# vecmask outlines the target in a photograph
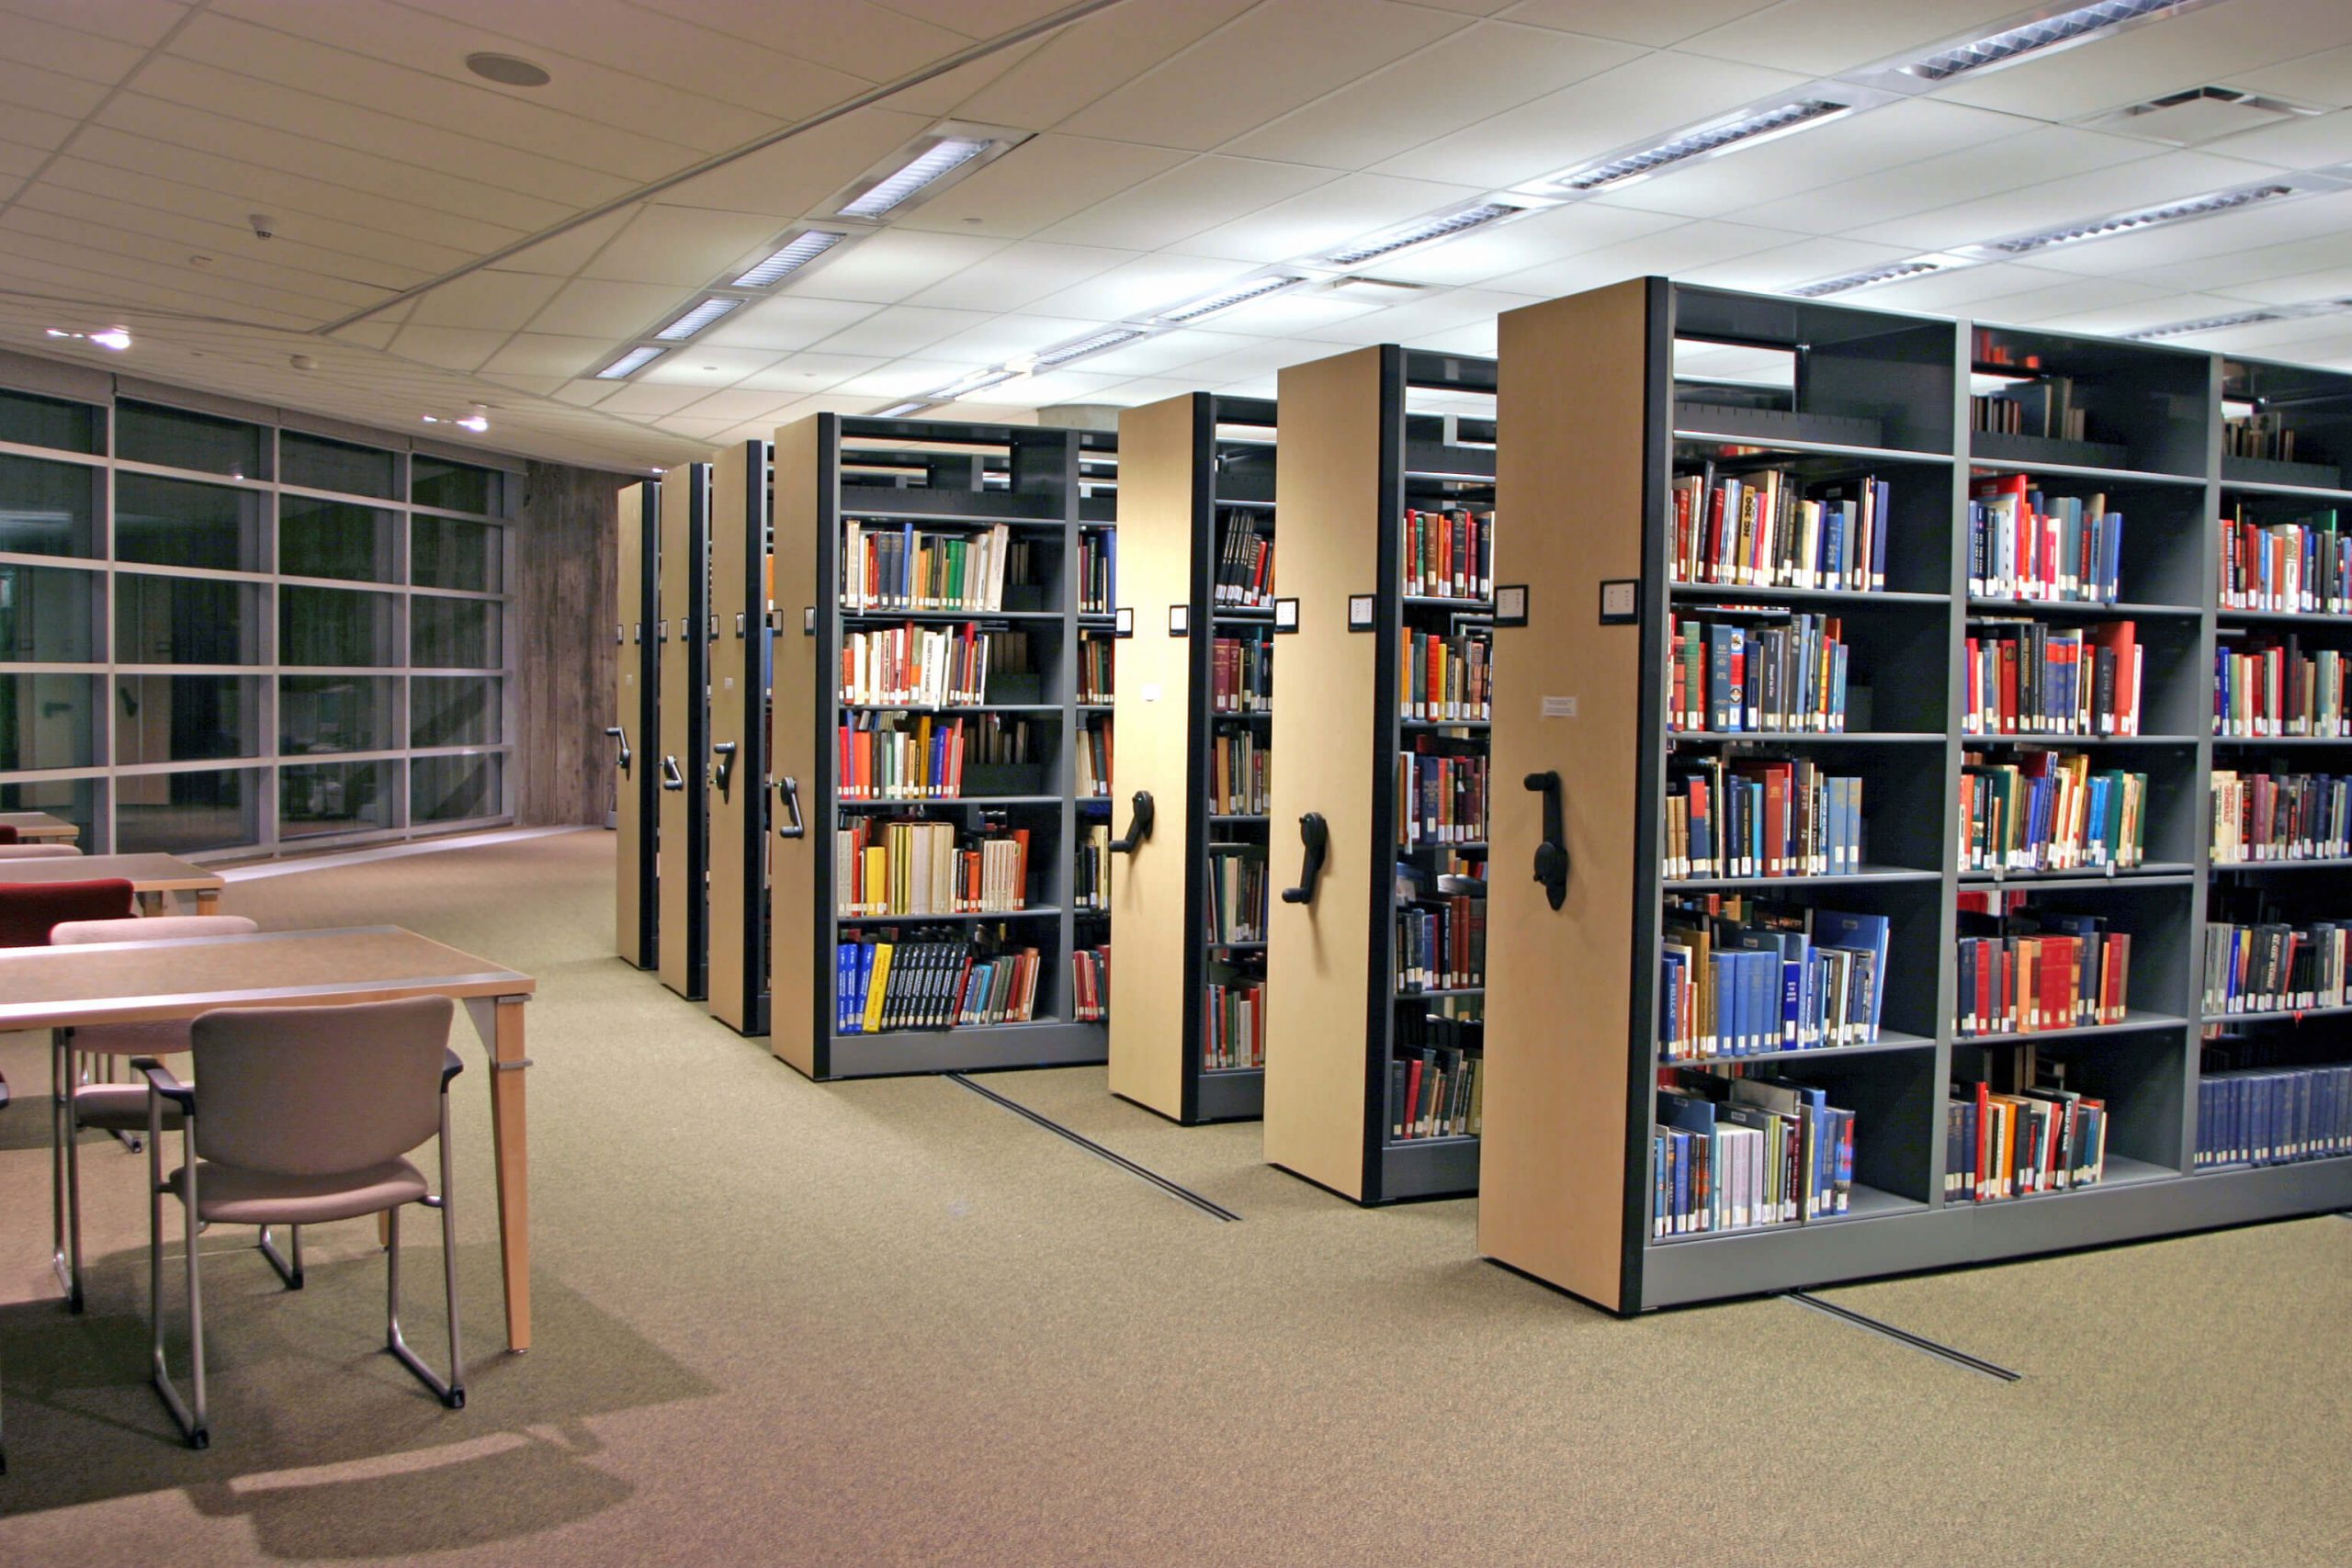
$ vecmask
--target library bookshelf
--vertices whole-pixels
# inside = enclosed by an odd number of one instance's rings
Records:
[[[1284,369],[1278,378],[1276,507],[1283,536],[1275,583],[1273,655],[1285,699],[1274,703],[1271,802],[1272,899],[1268,925],[1264,1146],[1268,1161],[1364,1204],[1472,1193],[1478,1186],[1479,1148],[1465,1094],[1452,1132],[1433,1117],[1408,1124],[1418,1074],[1398,1084],[1396,1068],[1434,1039],[1476,1059],[1482,997],[1476,985],[1415,983],[1399,959],[1400,931],[1412,919],[1483,902],[1484,833],[1422,842],[1399,773],[1423,756],[1483,768],[1486,721],[1406,718],[1408,638],[1446,637],[1484,647],[1492,604],[1476,583],[1442,594],[1412,592],[1403,539],[1408,513],[1469,518],[1491,541],[1496,451],[1493,362],[1383,345]]]
[[[651,751],[658,760],[657,852],[657,972],[663,984],[690,1000],[705,1000],[708,984],[707,773],[703,764],[708,742],[707,684],[712,637],[709,609],[710,464],[699,462],[671,472],[659,488],[660,561],[657,637],[660,699]]]
[[[659,689],[658,566],[660,539],[659,481],[646,480],[622,488],[616,500],[616,645],[615,685],[607,738],[613,742],[615,829],[616,835],[615,937],[616,953],[636,968],[654,967],[657,949],[656,835],[659,809],[658,770],[648,748],[658,742]]]
[[[2224,394],[2283,413],[2316,475],[2240,468],[2234,487],[2279,522],[2339,499],[2326,470],[2346,433],[2343,380],[2168,348],[1729,293],[1649,277],[1506,314],[1500,330],[1498,502],[1553,526],[1513,530],[1499,550],[1501,576],[1529,588],[1528,626],[1497,633],[1494,840],[1506,859],[1493,894],[1490,1070],[1480,1209],[1481,1253],[1621,1313],[2343,1207],[2352,1200],[2352,1158],[2199,1158],[2200,1043],[2200,947],[2214,888],[2233,878],[2291,884],[2281,919],[2327,919],[2322,876],[2211,865],[2213,773],[2216,648],[2234,619],[2217,606],[2219,509],[2234,486],[2222,449]],[[1819,1185],[1801,1178],[1789,1219],[1679,1228],[1694,1188],[1676,1189],[1677,1132],[1777,1093],[1851,1112],[1849,1156],[1838,1149],[1839,1119],[1792,1109],[1788,1128],[1826,1126]],[[1693,931],[1727,944],[1761,925],[1809,942],[1781,976],[1877,977],[1872,1032],[1844,1044],[1792,1044],[1815,993],[1770,979],[1753,1054],[1685,1062]],[[1697,626],[1804,631],[1808,615],[1838,622],[1843,728],[1790,735],[1718,723],[1713,637],[1676,698],[1678,635]],[[1850,861],[1691,864],[1692,779],[1760,793],[1806,762],[1815,782],[1861,781],[1859,817],[1815,816],[1825,842],[1856,839]],[[1757,549],[1793,538],[1811,582],[1689,561],[1711,513],[1678,502],[1770,485],[1806,498],[1794,534],[1759,527]],[[1964,1122],[2007,1095],[2048,1122],[2058,1175],[1983,1170]],[[1975,815],[1995,790],[2050,788],[2070,764],[2131,813],[2070,840],[2007,795],[2001,818]],[[2340,1028],[2247,1019],[2241,1028],[2299,1031],[2295,1047],[2248,1046],[2252,1063],[2352,1060]],[[1546,839],[1540,788],[1555,776],[1568,876],[1559,902],[1521,869]],[[2018,640],[2034,650],[2035,702],[2062,692],[2057,718],[2017,717],[1996,648]],[[1884,566],[1825,556],[1840,503],[1864,504]],[[1976,976],[2010,976],[2013,957],[2044,1011],[1977,1017]],[[2337,740],[2245,743],[2247,757],[2301,773],[2333,764]],[[2012,519],[2031,513],[2038,539],[2021,587]],[[1699,1084],[1727,1074],[1761,1080],[1755,1098]]]
[[[774,631],[769,581],[770,443],[752,439],[731,445],[716,454],[709,468],[708,731],[702,769],[706,792],[708,876],[707,1002],[712,1014],[741,1034],[768,1032],[768,919],[770,650]]]
[[[1106,578],[1115,525],[1116,440],[1108,433],[818,415],[778,429],[773,446],[774,618],[770,892],[770,1046],[777,1056],[815,1079],[1102,1062],[1107,1046],[1098,981],[1110,913],[1101,898],[1112,804],[1107,781],[1080,796],[1081,755],[1110,722],[1110,704],[1080,701],[1080,674],[1114,629]],[[910,842],[922,838],[927,854],[1002,856],[989,842],[1023,845],[1008,882],[989,859],[967,909],[929,880],[912,890]],[[966,679],[917,702],[890,680],[914,680],[922,650],[964,639]],[[943,1023],[990,976],[1015,987],[985,1022]],[[925,967],[899,969],[922,988],[891,993],[879,949],[913,948]],[[994,600],[989,608],[942,606],[956,586]],[[984,552],[1000,552],[1001,592],[985,590]]]
[[[1121,413],[1119,547],[1132,634],[1117,640],[1114,705],[1120,809],[1129,826],[1113,846],[1123,857],[1112,893],[1114,950],[1108,1068],[1111,1091],[1184,1124],[1257,1118],[1262,1107],[1269,818],[1262,786],[1272,721],[1261,669],[1273,638],[1270,554],[1274,534],[1274,403],[1192,393]],[[1152,825],[1139,837],[1133,818],[1140,808]]]

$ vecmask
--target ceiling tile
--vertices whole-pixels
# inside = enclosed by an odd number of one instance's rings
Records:
[[[14,7],[5,28],[0,29],[0,48],[7,58],[32,62],[47,69],[107,85],[119,84],[143,59],[149,40],[130,43],[74,26],[59,25],[78,16],[85,8],[79,5],[61,6],[42,6],[39,15],[28,14],[22,6]]]
[[[611,396],[597,404],[597,412],[645,418],[657,418],[673,414],[708,395],[709,388],[701,385],[651,383],[635,379],[619,386]]]
[[[481,379],[539,397],[549,396],[569,384],[565,378],[559,376],[530,377],[498,374],[479,373]]]
[[[1207,150],[1467,24],[1467,18],[1384,0],[1266,0],[1235,20],[1102,99],[1071,116],[1062,129],[1157,145]]]
[[[516,322],[527,321],[561,287],[559,279],[533,274],[486,269],[471,273],[421,295],[409,320],[419,325],[475,328],[510,333]]]
[[[777,236],[778,225],[774,217],[697,207],[673,206],[657,202],[640,208],[634,218],[582,267],[582,276],[668,285],[686,291],[727,279],[740,264]]]
[[[1182,304],[1253,269],[1243,263],[1201,256],[1162,253],[1140,257],[1033,303],[1038,312],[1098,321],[1119,320]]]
[[[758,389],[732,389],[717,392],[687,407],[687,415],[728,423],[764,419],[772,427],[778,413],[799,400],[795,393]]]
[[[1917,253],[1906,248],[1873,244],[1835,237],[1811,237],[1791,243],[1689,268],[1677,274],[1679,279],[1726,288],[1763,291],[1774,291],[1905,260]]]
[[[1339,178],[1339,170],[1212,154],[1201,156],[1079,213],[1043,231],[1046,239],[1148,251],[1177,244],[1202,231]]]
[[[476,369],[504,344],[509,334],[503,332],[413,324],[401,327],[390,350],[398,355],[446,368],[469,371]]]
[[[1926,250],[1945,249],[2180,199],[2261,177],[2263,169],[2197,152],[2178,151],[2112,164],[2093,172],[2048,180],[1971,200],[1945,200],[1933,209],[1850,229],[1851,237]]]
[[[314,319],[322,322],[355,308],[381,303],[388,289],[341,276],[334,260],[306,248],[288,247],[276,262],[237,256],[201,269],[189,265],[189,254],[213,253],[223,235],[203,225],[150,210],[129,209],[45,181],[25,192],[0,220],[7,230],[42,235],[64,244],[84,244],[132,261],[132,271],[153,268],[172,286],[193,293],[267,302],[270,291],[282,292],[286,310],[317,312]]]
[[[1474,201],[1484,193],[1483,188],[1373,174],[1352,174],[1257,210],[1247,217],[1195,234],[1183,242],[1186,252],[1255,263],[1310,257],[1435,211]]]
[[[1069,0],[891,0],[895,9],[941,28],[951,29],[970,39],[990,39],[1048,16],[1063,7]]]
[[[885,107],[868,107],[801,131],[662,191],[660,198],[666,203],[775,214],[780,219],[820,214],[826,202],[866,170],[931,128],[933,117],[907,114]]]
[[[2352,106],[2352,45],[2314,52],[2300,51],[2275,63],[2232,73],[2231,85],[2253,91],[2314,104],[2341,107]]]
[[[768,350],[733,348],[694,343],[680,344],[631,378],[638,383],[692,385],[708,388],[729,386],[778,362],[780,355]]]
[[[1784,0],[1764,11],[1757,11],[1679,42],[1676,48],[1687,52],[1742,61],[1813,75],[1833,74],[1894,56],[1915,56],[1946,39],[1993,30],[1985,26],[2016,15],[2016,0]]]
[[[903,305],[886,307],[816,345],[824,352],[890,357],[918,353],[960,332],[984,325],[993,317],[990,312],[946,310]]]
[[[600,280],[578,279],[566,284],[527,324],[536,333],[584,335],[620,340],[650,330],[687,303],[681,290],[667,286]]]
[[[1006,242],[975,235],[933,233],[887,229],[852,246],[810,276],[799,290],[811,297],[893,303],[940,282],[1000,249]]]
[[[40,18],[123,43],[147,48],[158,42],[187,14],[185,0],[107,0],[105,5],[79,4],[67,0],[0,0],[0,10],[20,17]]]
[[[564,227],[541,238],[500,259],[497,264],[503,269],[564,277],[574,276],[589,265],[597,253],[644,210],[644,204],[633,204]]]
[[[2271,274],[2270,252],[2311,241],[2341,243],[2352,221],[2352,191],[2293,198],[2109,238],[2050,248],[2036,259],[2036,265],[2062,271],[2119,276],[2192,288],[2177,280],[2184,267],[2195,267],[2199,277],[2209,280],[2242,276],[2252,279]]]
[[[1690,269],[1792,243],[1804,236],[1788,231],[1706,220],[1690,223],[1489,280],[1495,288],[1541,297],[1554,297],[1597,288],[1639,275],[1678,276]]]
[[[0,103],[8,106],[9,115],[27,108],[77,121],[90,113],[106,97],[106,85],[41,68],[23,61],[0,57]]]
[[[1024,241],[1010,244],[933,286],[909,297],[909,304],[951,309],[998,311],[1021,309],[1035,299],[1073,286],[1136,257],[1136,251]]]
[[[1171,150],[1050,133],[1034,138],[910,211],[900,227],[963,231],[1010,238],[1026,237],[1186,161],[1189,154]]]
[[[1123,87],[1127,82],[1255,5],[1258,0],[1157,0],[1151,5],[1119,5],[1055,31],[1008,71],[956,107],[957,115],[987,123],[1059,127],[1076,110]]]
[[[5,117],[12,141],[52,152],[62,146],[73,134],[79,122],[76,118],[28,107],[9,105]]]
[[[773,395],[797,394],[803,395],[831,389],[857,376],[883,367],[888,362],[879,357],[836,353],[808,353],[792,354],[750,375],[739,384],[742,389],[762,390]]]
[[[847,395],[899,400],[915,397],[951,384],[985,367],[979,363],[966,363],[930,359],[908,359],[879,365],[840,380],[831,389]]]
[[[1377,304],[1343,299],[1309,286],[1217,312],[1210,321],[1219,333],[1322,340],[1334,323],[1350,321],[1383,307]]]
[[[337,330],[333,335],[336,340],[346,341],[365,347],[380,350],[388,348],[400,329],[398,324],[388,321],[363,321]]]
[[[2204,150],[2234,158],[2246,159],[2292,169],[2314,169],[2335,164],[2352,163],[2352,108],[2321,116],[2298,118],[2204,144]]]
[[[2149,144],[2071,128],[2041,127],[2010,137],[1815,189],[1797,201],[1775,200],[1729,216],[1757,218],[1818,233],[1851,233],[1870,225],[2015,190],[2024,179],[2048,181],[2123,164],[2149,156]],[[2007,232],[2030,224],[2007,223],[1995,232]]]
[[[1089,359],[1084,362],[1092,372],[1121,377],[1156,376],[1175,371],[1179,367],[1224,354],[1244,352],[1261,345],[1261,340],[1244,335],[1198,329],[1183,329],[1159,333]]]
[[[968,39],[950,28],[929,23],[872,0],[825,0],[820,4],[779,5],[774,0],[639,0],[646,8],[696,27],[808,60],[846,73],[879,80],[893,79],[967,45]]]
[[[1746,15],[1772,8],[1780,0],[1524,0],[1498,13],[1506,20],[1658,47],[1670,45]]]
[[[699,341],[714,345],[787,351],[807,347],[874,313],[879,307],[863,302],[801,298],[787,294],[759,302],[735,313],[705,333]]]
[[[1637,210],[1588,200],[1547,209],[1356,268],[1363,276],[1423,284],[1453,285],[1477,283],[1679,226],[1688,220],[1676,215]]]
[[[1034,314],[1007,314],[936,341],[928,350],[929,357],[991,364],[1044,349],[1100,329],[1103,320]]]
[[[22,176],[32,175],[51,160],[53,150],[0,138],[0,174]]]

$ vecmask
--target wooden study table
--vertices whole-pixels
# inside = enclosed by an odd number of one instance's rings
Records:
[[[15,828],[20,841],[32,842],[45,841],[72,842],[78,839],[79,829],[74,824],[44,812],[35,811],[0,812],[0,826]]]
[[[193,893],[198,914],[216,915],[224,881],[215,873],[161,853],[19,859],[0,859],[0,884],[62,883],[120,878],[130,882],[145,914],[159,913],[166,894]]]
[[[176,940],[0,950],[0,1032],[70,1028],[101,1023],[188,1019],[218,1008],[364,1002],[438,994],[462,1001],[488,1055],[509,1348],[525,1351],[531,1344],[526,1122],[524,1005],[536,989],[535,980],[397,927],[381,926]]]

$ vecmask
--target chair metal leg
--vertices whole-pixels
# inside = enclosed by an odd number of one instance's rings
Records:
[[[387,1350],[406,1369],[437,1396],[447,1408],[463,1408],[463,1387],[442,1379],[423,1362],[405,1340],[399,1317],[401,1269],[400,1224],[401,1208],[388,1210],[390,1236],[388,1250]]]
[[[78,1161],[74,1153],[74,1082],[70,1030],[51,1031],[52,1266],[72,1313],[81,1313],[84,1304],[79,1260]]]
[[[151,1185],[151,1265],[152,1381],[190,1447],[200,1450],[209,1448],[198,1252],[198,1195],[193,1147],[188,1150],[187,1190],[185,1195],[187,1283],[191,1340],[193,1409],[185,1402],[169,1376],[165,1353],[163,1315],[163,1200],[166,1191],[161,1170],[159,1107],[152,1099],[148,1143]]]
[[[301,1291],[305,1283],[301,1247],[301,1226],[288,1226],[290,1257],[279,1254],[271,1238],[271,1226],[259,1227],[257,1248],[270,1263],[289,1291]]]
[[[447,1382],[429,1370],[407,1345],[400,1325],[400,1206],[385,1212],[388,1244],[388,1299],[387,1349],[451,1409],[464,1408],[463,1366],[457,1279],[456,1243],[451,1180],[450,1112],[445,1086],[441,1101],[439,1143],[440,1196],[423,1199],[424,1205],[441,1210],[444,1248],[444,1269],[451,1371]]]

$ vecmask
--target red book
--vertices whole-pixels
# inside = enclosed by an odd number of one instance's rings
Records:
[[[1722,566],[1726,554],[1723,538],[1725,504],[1725,491],[1719,485],[1710,494],[1705,560],[1702,581],[1729,581]]]
[[[1423,1072],[1423,1063],[1416,1057],[1408,1065],[1403,1116],[1404,1136],[1409,1138],[1418,1136],[1418,1109]]]
[[[2042,1028],[2071,1027],[2079,1021],[2071,1005],[2075,977],[2079,973],[2080,958],[2077,938],[2047,937],[2041,940],[2038,964],[2037,988]]]
[[[2128,679],[2136,660],[2136,624],[2128,620],[2098,623],[2089,628],[2088,642],[2091,647],[2114,653],[2115,688],[2112,711],[2100,733],[2128,735],[2138,733],[2137,682]]]

